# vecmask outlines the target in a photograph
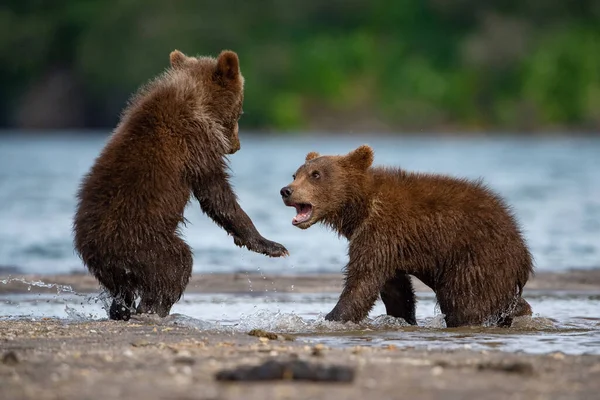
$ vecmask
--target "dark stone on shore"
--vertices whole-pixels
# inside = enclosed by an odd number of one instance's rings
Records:
[[[5,353],[4,353],[2,357],[2,363],[10,366],[15,365],[19,363],[19,360],[17,354],[13,351],[9,351]]]
[[[240,366],[234,369],[218,371],[215,377],[217,381],[257,381],[280,380],[308,381],[317,382],[352,382],[355,376],[355,372],[354,368],[343,366],[337,366],[333,365],[329,366],[308,363],[300,360],[284,361],[277,361],[271,360],[257,366]]]

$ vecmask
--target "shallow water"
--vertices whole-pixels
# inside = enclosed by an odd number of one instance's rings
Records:
[[[375,149],[375,164],[399,165],[407,169],[473,178],[482,177],[512,205],[535,259],[538,270],[561,271],[571,268],[600,268],[600,138],[525,139],[511,138],[395,138],[320,136],[303,137],[242,135],[242,151],[231,157],[232,181],[242,206],[265,237],[282,243],[290,250],[290,258],[271,259],[235,247],[230,237],[202,214],[195,202],[185,212],[190,223],[182,230],[194,251],[194,273],[254,271],[269,273],[296,273],[339,272],[347,260],[346,242],[324,228],[317,226],[305,231],[292,227],[291,220],[295,211],[284,206],[278,194],[310,150],[330,154],[342,154],[366,142]],[[436,314],[434,296],[420,295],[417,313],[419,327],[406,327],[403,321],[383,317],[384,307],[380,301],[370,315],[370,320],[360,325],[328,323],[322,318],[335,304],[338,294],[286,294],[255,292],[243,295],[187,294],[171,311],[175,314],[160,322],[166,324],[183,324],[205,329],[248,331],[253,328],[295,333],[308,340],[339,346],[393,344],[402,347],[495,349],[500,351],[539,353],[558,351],[575,354],[588,353],[600,354],[600,293],[556,292],[526,294],[537,316],[517,321],[517,327],[509,329],[476,328],[444,329],[442,316]],[[107,139],[105,135],[24,136],[0,134],[0,275],[26,273],[53,274],[85,271],[72,246],[71,224],[77,187]],[[56,317],[71,321],[107,318],[98,295],[81,296],[64,287],[56,287],[58,295],[37,294],[34,286],[24,294],[0,295],[0,318],[29,318]]]
[[[393,345],[403,348],[496,350],[509,352],[546,353],[559,351],[568,354],[600,354],[600,318],[598,311],[600,292],[537,291],[524,294],[536,313],[532,318],[518,318],[512,328],[469,327],[446,329],[442,316],[437,310],[433,294],[422,293],[418,295],[417,317],[418,327],[409,326],[402,320],[386,316],[383,304],[379,300],[366,320],[359,324],[326,322],[323,317],[335,304],[339,295],[333,293],[311,294],[287,293],[207,294],[188,294],[173,307],[171,315],[162,320],[156,317],[133,317],[139,320],[168,325],[183,325],[205,330],[228,332],[247,332],[254,328],[284,333],[292,333],[307,341],[318,342],[331,346],[376,346]],[[82,295],[69,291],[67,286],[57,288],[58,294],[36,294],[34,284],[28,293],[0,295],[0,319],[23,319],[58,318],[73,322],[106,319],[102,297],[96,294]]]

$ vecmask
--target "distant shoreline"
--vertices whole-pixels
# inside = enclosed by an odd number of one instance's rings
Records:
[[[292,293],[336,293],[341,291],[343,282],[343,275],[330,273],[316,274],[287,275],[281,274],[267,274],[263,275],[249,272],[238,272],[234,273],[193,274],[185,293],[234,293],[265,292]],[[40,281],[46,284],[70,286],[76,293],[92,293],[100,291],[100,287],[94,277],[88,274],[15,274],[0,275],[0,294],[15,294],[32,292],[37,293],[57,293],[56,285],[48,288],[32,286],[28,291],[29,284],[20,281],[33,282]],[[530,279],[525,287],[525,292],[545,290],[600,291],[600,269],[582,270],[578,269],[561,272],[538,272]],[[413,279],[416,292],[432,292],[429,288],[416,279]],[[5,285],[1,282],[5,280],[9,281]]]
[[[412,129],[382,130],[354,129],[351,125],[337,129],[319,129],[313,128],[305,130],[279,130],[267,128],[263,129],[241,129],[240,133],[242,137],[249,136],[279,138],[283,139],[296,137],[320,137],[324,135],[332,137],[346,136],[351,137],[402,138],[495,138],[542,139],[581,138],[600,138],[600,130],[587,130],[571,128],[559,129],[560,128],[537,129],[528,131],[487,128],[475,129],[466,127],[431,129]],[[72,128],[64,129],[27,129],[0,127],[0,136],[25,137],[77,136],[81,137],[102,135],[107,137],[115,128],[108,126],[101,128],[84,128],[76,129]]]

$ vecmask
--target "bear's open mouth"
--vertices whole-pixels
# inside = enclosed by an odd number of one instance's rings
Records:
[[[292,204],[292,206],[296,208],[297,214],[293,219],[292,222],[293,225],[297,225],[307,221],[311,218],[312,214],[312,210],[313,208],[311,204],[305,204],[299,203],[301,204]]]

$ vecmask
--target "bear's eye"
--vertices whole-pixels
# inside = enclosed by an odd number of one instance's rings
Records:
[[[317,171],[315,171],[311,173],[312,178],[317,179],[321,178],[320,177],[320,173]]]

